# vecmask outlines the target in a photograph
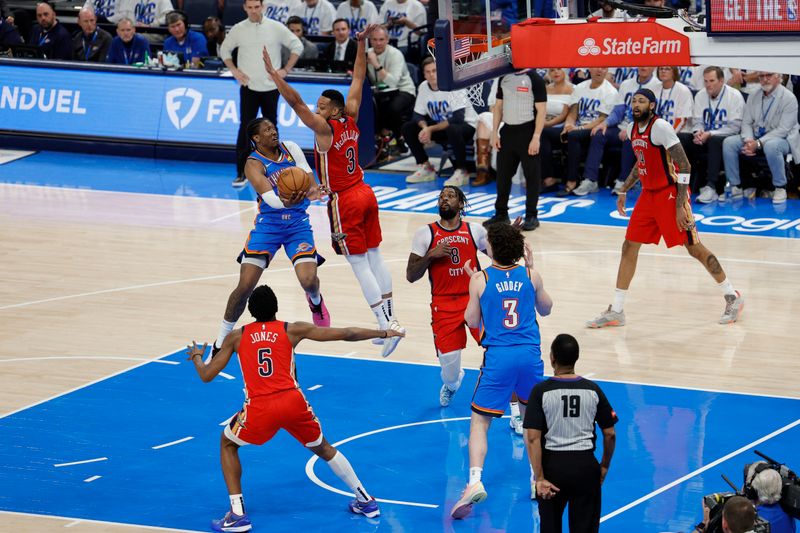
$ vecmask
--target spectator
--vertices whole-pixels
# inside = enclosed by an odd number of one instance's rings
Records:
[[[78,23],[81,29],[73,38],[73,58],[78,61],[95,62],[105,62],[111,46],[112,38],[109,33],[97,27],[97,18],[91,9],[82,8],[78,14]]]
[[[543,181],[541,193],[557,190],[559,181],[555,177],[555,171],[552,159],[552,145],[560,145],[561,134],[569,109],[569,104],[575,87],[567,80],[567,69],[552,68],[548,70],[547,76],[550,81],[546,88],[547,92],[547,102],[545,122],[541,140],[542,168]]]
[[[733,496],[725,503],[722,513],[722,529],[723,533],[748,533],[752,531],[755,524],[756,516],[756,510],[752,503],[742,496]],[[709,510],[703,503],[704,516],[704,520],[696,526],[695,532],[700,533],[706,533],[706,525],[709,520]]]
[[[690,126],[693,110],[693,99],[691,90],[679,81],[680,75],[678,67],[658,67],[658,78],[662,85],[658,98],[656,114],[671,124],[677,134]]]
[[[289,14],[291,9],[301,4],[301,0],[265,0],[263,4],[264,6],[264,10],[263,15],[267,18],[274,20],[285,25],[290,15]]]
[[[226,35],[225,32],[225,26],[219,18],[215,16],[210,16],[203,22],[203,33],[206,38],[208,52],[218,57],[221,57],[221,47]]]
[[[135,27],[133,22],[130,18],[124,17],[117,22],[117,36],[112,41],[110,49],[107,58],[107,62],[113,64],[132,65],[135,63],[141,63],[150,52],[150,46],[148,41],[143,37],[135,33]]]
[[[8,19],[11,15],[11,13],[9,9],[8,8],[6,0],[0,0],[0,21],[4,21]],[[9,22],[9,24],[13,24],[13,20],[12,22]]]
[[[411,31],[419,26],[425,26],[427,19],[427,14],[424,6],[417,0],[386,0],[380,8],[379,17],[380,22],[384,24],[388,31],[389,38],[397,39],[397,48],[405,54],[410,43],[410,37]]]
[[[200,58],[208,55],[207,44],[204,35],[193,30],[188,30],[188,20],[185,14],[179,11],[172,11],[167,15],[166,20],[169,32],[172,35],[164,41],[164,52],[170,52],[182,54],[184,62],[188,63],[190,61],[195,66],[200,63]]]
[[[414,106],[415,94],[415,88],[403,55],[398,49],[388,44],[389,37],[386,28],[378,27],[371,33],[370,42],[372,47],[368,49],[367,56],[368,66],[367,70],[368,78],[374,89],[374,96],[377,104],[376,119],[376,130],[384,137],[391,134],[394,149],[401,153],[405,153],[405,146],[401,140],[401,133],[402,125],[409,119]]]
[[[621,83],[629,79],[636,78],[638,75],[638,69],[635,67],[613,67],[608,69],[608,78],[614,88],[618,90]]]
[[[616,8],[606,0],[600,0],[598,3],[601,8],[591,13],[590,17],[598,17],[606,19],[618,18],[622,18],[628,15],[624,10],[621,10]]]
[[[332,31],[332,25],[333,21],[336,17],[336,8],[327,0],[305,0],[291,8],[289,14],[291,16],[297,16],[301,18],[305,24],[306,32],[307,35],[330,35]]]
[[[260,108],[263,117],[277,125],[277,110],[279,94],[275,84],[265,71],[262,52],[265,46],[271,59],[277,65],[281,57],[281,46],[285,46],[291,50],[289,57],[278,72],[284,77],[291,71],[303,50],[303,46],[299,39],[285,26],[273,20],[264,17],[262,0],[245,0],[243,7],[247,14],[247,18],[233,26],[221,46],[221,57],[240,85],[240,107],[239,111],[240,125],[237,140],[237,175],[232,184],[236,189],[246,186],[247,180],[244,176],[244,165],[250,153],[249,140],[246,134],[247,124],[255,118]],[[238,49],[238,67],[233,63],[232,54],[233,49]]]
[[[653,73],[654,67],[638,67],[636,78],[628,79],[621,83],[613,109],[604,122],[593,128],[589,151],[585,164],[584,175],[584,180],[572,193],[578,196],[584,196],[598,191],[599,168],[607,145],[610,147],[621,146],[620,168],[613,192],[617,193],[634,165],[634,156],[630,141],[627,136],[627,129],[632,120],[631,100],[634,93],[638,90],[644,88],[649,89],[658,95],[661,85]]]
[[[591,141],[591,131],[605,120],[617,96],[617,91],[607,77],[607,68],[594,67],[589,69],[591,78],[577,85],[570,100],[570,108],[562,132],[562,137],[567,143],[567,178],[564,190],[557,196],[568,196],[577,185],[580,162],[584,160],[584,155],[588,149]]]
[[[724,181],[720,182],[719,177],[722,166],[723,143],[726,138],[740,133],[745,102],[741,92],[725,84],[723,70],[719,67],[710,66],[705,68],[703,75],[705,88],[696,94],[694,105],[693,118],[693,134],[683,133],[678,135],[687,150],[692,166],[696,171],[699,194],[697,201],[701,203],[710,203],[717,200],[725,185]],[[706,158],[700,157],[705,152]]]
[[[125,16],[133,19],[137,26],[144,27],[162,26],[168,24],[167,17],[174,9],[171,0],[118,0],[117,9],[118,15]],[[185,24],[188,29],[188,22],[185,15],[179,11],[183,15]]]
[[[332,70],[343,70],[352,70],[355,62],[357,50],[357,43],[354,39],[350,38],[351,33],[350,24],[346,18],[337,18],[333,24],[333,28],[334,42],[328,44],[323,54],[323,58],[333,67]]]
[[[797,128],[798,102],[794,94],[781,85],[781,75],[773,72],[759,72],[760,89],[749,96],[745,104],[741,134],[728,136],[723,143],[723,156],[726,176],[731,186],[731,199],[742,198],[739,156],[752,157],[762,152],[765,156],[772,176],[772,182],[775,188],[772,198],[774,205],[786,202],[786,177],[785,158],[790,152],[788,137]]]
[[[356,33],[364,30],[368,24],[377,23],[379,19],[378,11],[374,3],[370,0],[344,0],[339,5],[336,11],[336,17],[345,19],[349,22],[350,34],[354,38]]]
[[[15,27],[4,19],[0,18],[0,50],[6,49],[9,45],[20,44],[24,42],[21,36]]]
[[[319,50],[316,45],[304,37],[304,20],[297,16],[290,16],[286,24],[288,28],[301,42],[303,46],[303,50],[300,55],[298,61],[313,60],[319,58]],[[287,63],[291,51],[287,46],[282,46],[281,51],[281,64]]]
[[[784,511],[779,502],[781,498],[783,486],[781,475],[778,471],[768,466],[766,462],[760,461],[749,465],[745,469],[745,486],[746,496],[754,500],[758,516],[770,523],[770,533],[796,533],[796,528],[795,520]],[[748,486],[752,492],[747,494]]]
[[[86,0],[82,9],[92,10],[99,20],[113,23],[117,23],[124,15],[117,10],[117,0]],[[133,19],[132,13],[129,17]],[[120,0],[121,3],[126,1],[124,0]]]
[[[473,143],[477,115],[468,98],[465,89],[454,91],[440,91],[438,87],[436,64],[434,57],[427,57],[422,64],[423,74],[425,79],[418,88],[412,119],[402,126],[403,137],[415,158],[419,169],[405,179],[407,183],[417,183],[436,180],[436,171],[429,161],[424,145],[430,142],[448,143],[455,156],[455,173],[445,182],[446,186],[461,186],[469,184],[469,175],[466,160],[466,146]]]
[[[486,101],[488,107],[488,111],[483,112],[478,115],[476,131],[476,177],[472,182],[472,186],[484,186],[492,180],[490,168],[493,152],[490,141],[493,128],[493,110],[496,102],[497,80],[495,78],[492,82],[490,91]]]
[[[60,24],[56,18],[55,12],[51,4],[46,1],[42,1],[36,4],[36,14],[37,24],[34,25],[31,36],[31,43],[36,45],[41,49],[46,59],[67,60],[72,60],[72,43],[70,35],[64,26]]]

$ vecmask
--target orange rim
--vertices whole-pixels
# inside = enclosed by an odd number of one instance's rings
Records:
[[[479,54],[488,51],[486,35],[478,34],[454,34],[453,41],[465,38],[470,38],[470,53]],[[510,37],[500,39],[492,40],[492,47],[495,47],[507,44],[511,41]],[[428,49],[432,56],[434,55],[435,45],[435,38],[428,39]]]

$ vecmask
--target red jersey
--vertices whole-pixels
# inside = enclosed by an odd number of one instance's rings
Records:
[[[280,321],[270,322],[255,322],[244,326],[240,343],[237,351],[245,385],[245,394],[248,399],[293,389],[299,387],[294,378],[294,355],[293,348],[286,331],[288,323]]]
[[[452,250],[450,257],[441,258],[431,263],[428,268],[432,296],[447,296],[468,295],[470,278],[463,270],[463,265],[469,259],[473,268],[480,268],[477,255],[478,247],[467,222],[462,221],[459,227],[453,230],[444,229],[437,221],[428,225],[431,232],[431,242],[428,250],[435,248],[440,242],[446,242],[451,246]]]
[[[653,125],[659,118],[653,114],[648,122],[644,131],[640,133],[638,124],[634,122],[630,137],[633,151],[636,157],[636,162],[638,173],[643,189],[650,190],[660,190],[677,182],[677,169],[668,152],[663,146],[654,145],[650,138]]]
[[[318,175],[321,183],[335,193],[345,190],[358,183],[363,181],[363,171],[359,164],[358,149],[358,141],[360,133],[355,120],[348,115],[337,119],[329,119],[328,122],[332,130],[332,143],[327,152],[321,153],[315,143],[315,161]]]

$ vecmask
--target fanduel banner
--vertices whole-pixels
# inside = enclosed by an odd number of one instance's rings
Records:
[[[234,145],[239,125],[239,89],[234,79],[227,78],[79,70],[0,65],[0,130],[141,140],[224,145]],[[304,149],[313,149],[313,133],[300,122],[292,109],[281,98],[278,111],[278,126],[282,140],[294,140]],[[292,85],[308,104],[315,104],[320,93],[333,84],[292,81]]]
[[[605,22],[557,23],[550,19],[531,19],[512,26],[511,39],[513,66],[517,68],[613,67],[632,66],[682,66],[691,65],[688,36],[652,21],[622,22]]]

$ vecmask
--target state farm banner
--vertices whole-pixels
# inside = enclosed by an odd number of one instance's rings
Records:
[[[682,66],[691,65],[688,36],[650,20],[623,22],[606,22],[556,23],[550,19],[530,19],[511,27],[512,64],[516,68],[620,67],[625,66]]]

